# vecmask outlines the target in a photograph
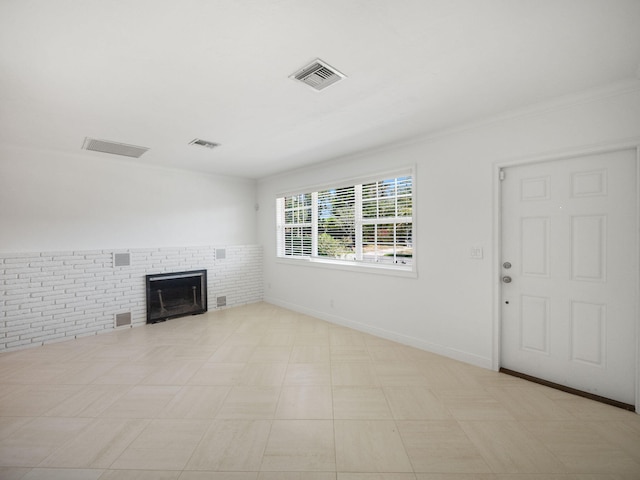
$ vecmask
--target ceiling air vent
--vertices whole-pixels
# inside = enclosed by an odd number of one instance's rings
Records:
[[[316,59],[310,64],[297,71],[289,77],[302,82],[313,88],[315,91],[320,91],[329,86],[334,84],[345,77],[345,75],[319,59]]]
[[[212,149],[221,145],[220,144],[213,142],[200,139],[197,138],[188,143],[191,145],[195,145],[211,149]]]
[[[138,158],[147,151],[149,150],[149,148],[102,140],[93,139],[86,136],[82,149],[130,157]]]

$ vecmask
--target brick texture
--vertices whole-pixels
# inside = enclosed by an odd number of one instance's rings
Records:
[[[145,275],[201,269],[207,269],[209,311],[216,309],[216,297],[226,295],[226,308],[261,301],[263,297],[262,247],[257,245],[236,245],[127,250],[131,259],[130,266],[114,267],[113,253],[126,253],[120,250],[79,251],[0,254],[0,352],[107,332],[115,329],[115,314],[132,312],[132,326],[144,325],[146,320]],[[224,254],[224,258],[216,259],[216,251]]]

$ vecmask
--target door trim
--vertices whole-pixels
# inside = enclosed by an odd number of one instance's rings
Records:
[[[614,143],[600,144],[564,150],[533,156],[497,161],[493,163],[493,260],[492,272],[493,278],[493,320],[492,351],[492,368],[495,372],[501,369],[501,302],[500,261],[502,257],[502,214],[502,185],[499,178],[500,172],[503,168],[572,158],[581,156],[599,154],[623,150],[635,150],[636,158],[636,205],[637,217],[636,248],[640,260],[640,138],[633,138]],[[636,295],[635,315],[636,321],[635,335],[636,339],[635,366],[635,407],[636,413],[640,414],[640,320],[638,299],[640,299],[640,267],[636,273],[638,288]]]

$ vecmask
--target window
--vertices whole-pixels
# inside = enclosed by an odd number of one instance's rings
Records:
[[[283,252],[285,256],[302,257],[308,256],[312,254],[311,242],[312,236],[312,194],[301,194],[284,198],[284,228],[283,235],[285,248]]]
[[[411,270],[413,265],[413,177],[409,174],[343,186],[326,188],[315,191],[281,197],[277,199],[278,257],[349,263]]]

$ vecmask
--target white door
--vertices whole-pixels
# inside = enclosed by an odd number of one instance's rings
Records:
[[[638,262],[636,196],[636,150],[614,152],[505,168],[502,184],[502,218],[501,367],[629,404],[635,405],[636,357],[636,319]]]

